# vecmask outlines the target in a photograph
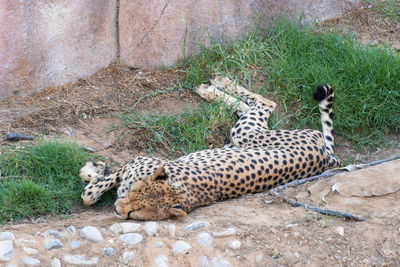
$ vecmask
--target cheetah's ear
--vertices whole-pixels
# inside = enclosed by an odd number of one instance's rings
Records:
[[[159,166],[155,173],[151,179],[151,181],[164,181],[168,179],[168,176],[166,175],[164,165]]]
[[[185,219],[187,217],[187,213],[186,213],[181,205],[173,205],[172,207],[168,209],[168,211],[173,218],[178,219]]]

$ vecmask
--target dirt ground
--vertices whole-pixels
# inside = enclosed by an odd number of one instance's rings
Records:
[[[255,257],[260,254],[264,255],[261,266],[285,266],[302,265],[319,266],[323,265],[336,266],[348,265],[361,266],[381,265],[388,266],[400,265],[400,191],[380,197],[357,198],[358,206],[352,206],[351,212],[366,217],[366,221],[360,222],[349,221],[338,217],[326,217],[302,208],[295,208],[265,193],[246,196],[192,211],[185,221],[176,222],[177,233],[183,233],[183,228],[195,220],[208,220],[215,231],[232,226],[237,229],[239,238],[243,244],[240,250],[232,250],[226,247],[226,242],[218,239],[213,246],[213,251],[197,249],[190,255],[180,256],[172,266],[178,266],[182,259],[186,266],[196,266],[200,255],[211,253],[222,256],[234,266],[256,266]],[[14,96],[0,102],[0,133],[12,132],[35,135],[41,137],[73,140],[118,163],[123,164],[139,154],[146,155],[146,144],[150,139],[144,131],[128,135],[124,134],[124,129],[109,131],[111,126],[120,124],[120,120],[110,114],[117,114],[125,111],[155,113],[176,113],[194,106],[202,100],[190,91],[169,90],[173,84],[179,82],[185,74],[179,70],[144,71],[115,64],[94,75],[68,85],[46,89],[29,96]],[[338,27],[355,35],[358,40],[375,44],[387,43],[396,49],[400,48],[400,24],[387,19],[371,8],[359,12],[348,14],[343,18],[323,23],[321,27]],[[0,231],[9,230],[15,233],[27,233],[32,234],[50,229],[59,229],[72,224],[79,228],[90,224],[94,226],[110,225],[119,221],[112,213],[111,208],[96,210],[90,207],[84,212],[73,215],[66,219],[56,218],[49,218],[0,227]],[[378,148],[374,150],[356,150],[349,144],[338,145],[337,155],[342,158],[353,158],[356,163],[387,158],[400,155],[400,147],[387,148]],[[315,182],[282,191],[285,195],[306,203],[324,207],[309,196],[308,189]],[[143,264],[147,264],[146,257],[152,257],[152,246],[146,243],[139,256]],[[168,152],[161,148],[154,153],[158,156],[165,156]],[[9,145],[8,141],[1,139],[1,145]],[[162,222],[161,227],[166,226],[172,222]],[[183,236],[190,239],[194,236]],[[329,208],[335,208],[334,204]]]

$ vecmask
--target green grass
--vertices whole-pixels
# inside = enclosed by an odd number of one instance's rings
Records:
[[[186,59],[180,66],[186,69],[187,76],[183,84],[188,88],[193,88],[201,83],[206,82],[216,74],[226,75],[233,78],[251,89],[268,95],[274,94],[283,107],[288,120],[288,128],[302,128],[309,127],[319,129],[320,125],[317,105],[312,98],[313,91],[318,84],[329,83],[335,90],[335,127],[336,133],[345,136],[359,146],[382,144],[386,142],[386,135],[400,133],[400,58],[389,50],[376,47],[359,45],[349,36],[343,36],[334,32],[320,32],[310,26],[302,26],[298,23],[282,20],[275,25],[265,29],[265,34],[261,35],[251,34],[243,40],[226,44],[216,44],[209,48],[203,48],[203,52],[198,56]],[[264,82],[253,88],[255,75],[260,75],[264,76]]]
[[[68,214],[80,207],[81,203],[80,195],[84,187],[79,177],[79,169],[83,166],[87,159],[93,157],[75,144],[67,142],[63,143],[52,141],[43,141],[35,145],[28,145],[24,148],[17,147],[5,149],[1,149],[0,160],[0,168],[1,172],[0,183],[0,223],[4,223],[10,221],[16,221],[27,218],[31,219],[50,214]]]
[[[232,125],[237,119],[233,111],[228,107],[223,104],[213,104],[205,103],[197,107],[181,113],[177,116],[173,115],[165,115],[159,114],[150,116],[145,114],[135,114],[131,113],[122,115],[121,118],[123,122],[123,126],[136,131],[144,130],[149,134],[148,151],[152,152],[157,145],[161,145],[165,149],[171,154],[175,152],[180,152],[184,154],[206,149],[214,146],[222,146],[227,142],[229,131]]]

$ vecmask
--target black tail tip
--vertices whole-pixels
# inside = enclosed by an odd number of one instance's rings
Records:
[[[321,101],[326,98],[333,93],[333,92],[332,88],[328,85],[326,84],[322,84],[324,85],[318,85],[315,92],[314,92],[313,96],[315,100],[320,101]]]

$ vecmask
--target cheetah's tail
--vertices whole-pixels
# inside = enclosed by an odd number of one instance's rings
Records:
[[[333,105],[334,93],[332,88],[328,85],[318,85],[313,96],[315,100],[319,101],[319,108],[321,116],[322,130],[325,142],[326,149],[328,154],[334,155],[334,141],[333,118],[334,114],[332,109]]]

